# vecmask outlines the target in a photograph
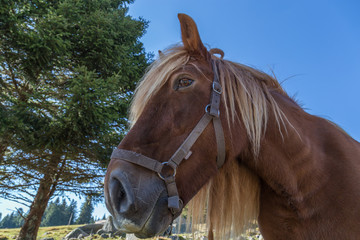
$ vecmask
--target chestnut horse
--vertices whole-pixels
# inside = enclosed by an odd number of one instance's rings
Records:
[[[179,14],[183,44],[166,50],[149,68],[136,90],[130,111],[131,129],[114,152],[105,177],[105,195],[107,208],[113,216],[116,227],[120,230],[144,238],[158,235],[164,232],[185,205],[191,205],[192,223],[199,222],[206,210],[209,238],[222,239],[237,238],[252,220],[258,220],[261,233],[266,240],[299,239],[360,239],[360,144],[330,121],[308,114],[292,99],[285,92],[273,77],[252,68],[223,59],[223,52],[218,49],[207,50],[200,38],[195,22],[187,15]]]

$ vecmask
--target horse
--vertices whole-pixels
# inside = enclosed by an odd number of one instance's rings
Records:
[[[104,194],[107,208],[114,218],[114,224],[121,231],[134,234],[140,238],[152,237],[163,233],[185,206],[189,206],[188,217],[192,216],[192,224],[206,222],[210,239],[235,239],[256,219],[261,233],[266,240],[353,239],[360,239],[360,144],[334,123],[306,112],[283,89],[276,78],[250,67],[224,59],[224,52],[219,49],[207,49],[200,38],[196,24],[192,18],[184,14],[179,14],[182,44],[175,45],[160,53],[160,57],[153,62],[136,88],[130,110],[131,128],[112,154],[104,182]]]

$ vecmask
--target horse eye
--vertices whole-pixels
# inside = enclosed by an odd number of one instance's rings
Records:
[[[177,89],[188,87],[195,81],[190,79],[184,78],[182,79],[180,79],[178,83]]]

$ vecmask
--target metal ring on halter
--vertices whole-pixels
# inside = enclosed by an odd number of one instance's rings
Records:
[[[212,116],[214,115],[210,114],[210,110],[211,104],[208,104],[205,108],[205,112]],[[218,110],[218,112],[217,116],[213,116],[215,117],[219,117],[220,115],[220,110]]]
[[[212,85],[212,89],[215,90],[213,91],[221,95],[223,90],[222,91],[222,87],[221,87],[220,83],[214,81]]]
[[[176,168],[175,168],[168,164],[168,162],[163,162],[161,163],[164,167],[165,165],[168,166],[173,169],[173,172],[172,176],[175,177],[176,173]],[[164,180],[168,177],[170,176],[164,177],[165,176],[161,175],[161,172],[158,172],[158,176],[163,180]]]

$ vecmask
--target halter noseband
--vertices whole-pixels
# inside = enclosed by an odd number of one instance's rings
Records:
[[[141,166],[157,173],[161,179],[165,182],[168,194],[168,207],[174,216],[180,214],[183,207],[183,203],[179,196],[175,180],[176,170],[179,165],[184,159],[188,159],[192,153],[190,149],[211,121],[213,121],[217,145],[217,167],[219,168],[225,163],[225,142],[223,130],[220,118],[220,110],[219,110],[222,88],[219,82],[216,63],[213,61],[214,81],[213,79],[211,98],[210,104],[205,107],[205,113],[203,116],[182,144],[168,161],[164,162],[163,163],[135,152],[116,148],[111,155],[111,159],[119,159]],[[172,168],[173,172],[169,175],[164,174],[163,171],[166,166]]]

